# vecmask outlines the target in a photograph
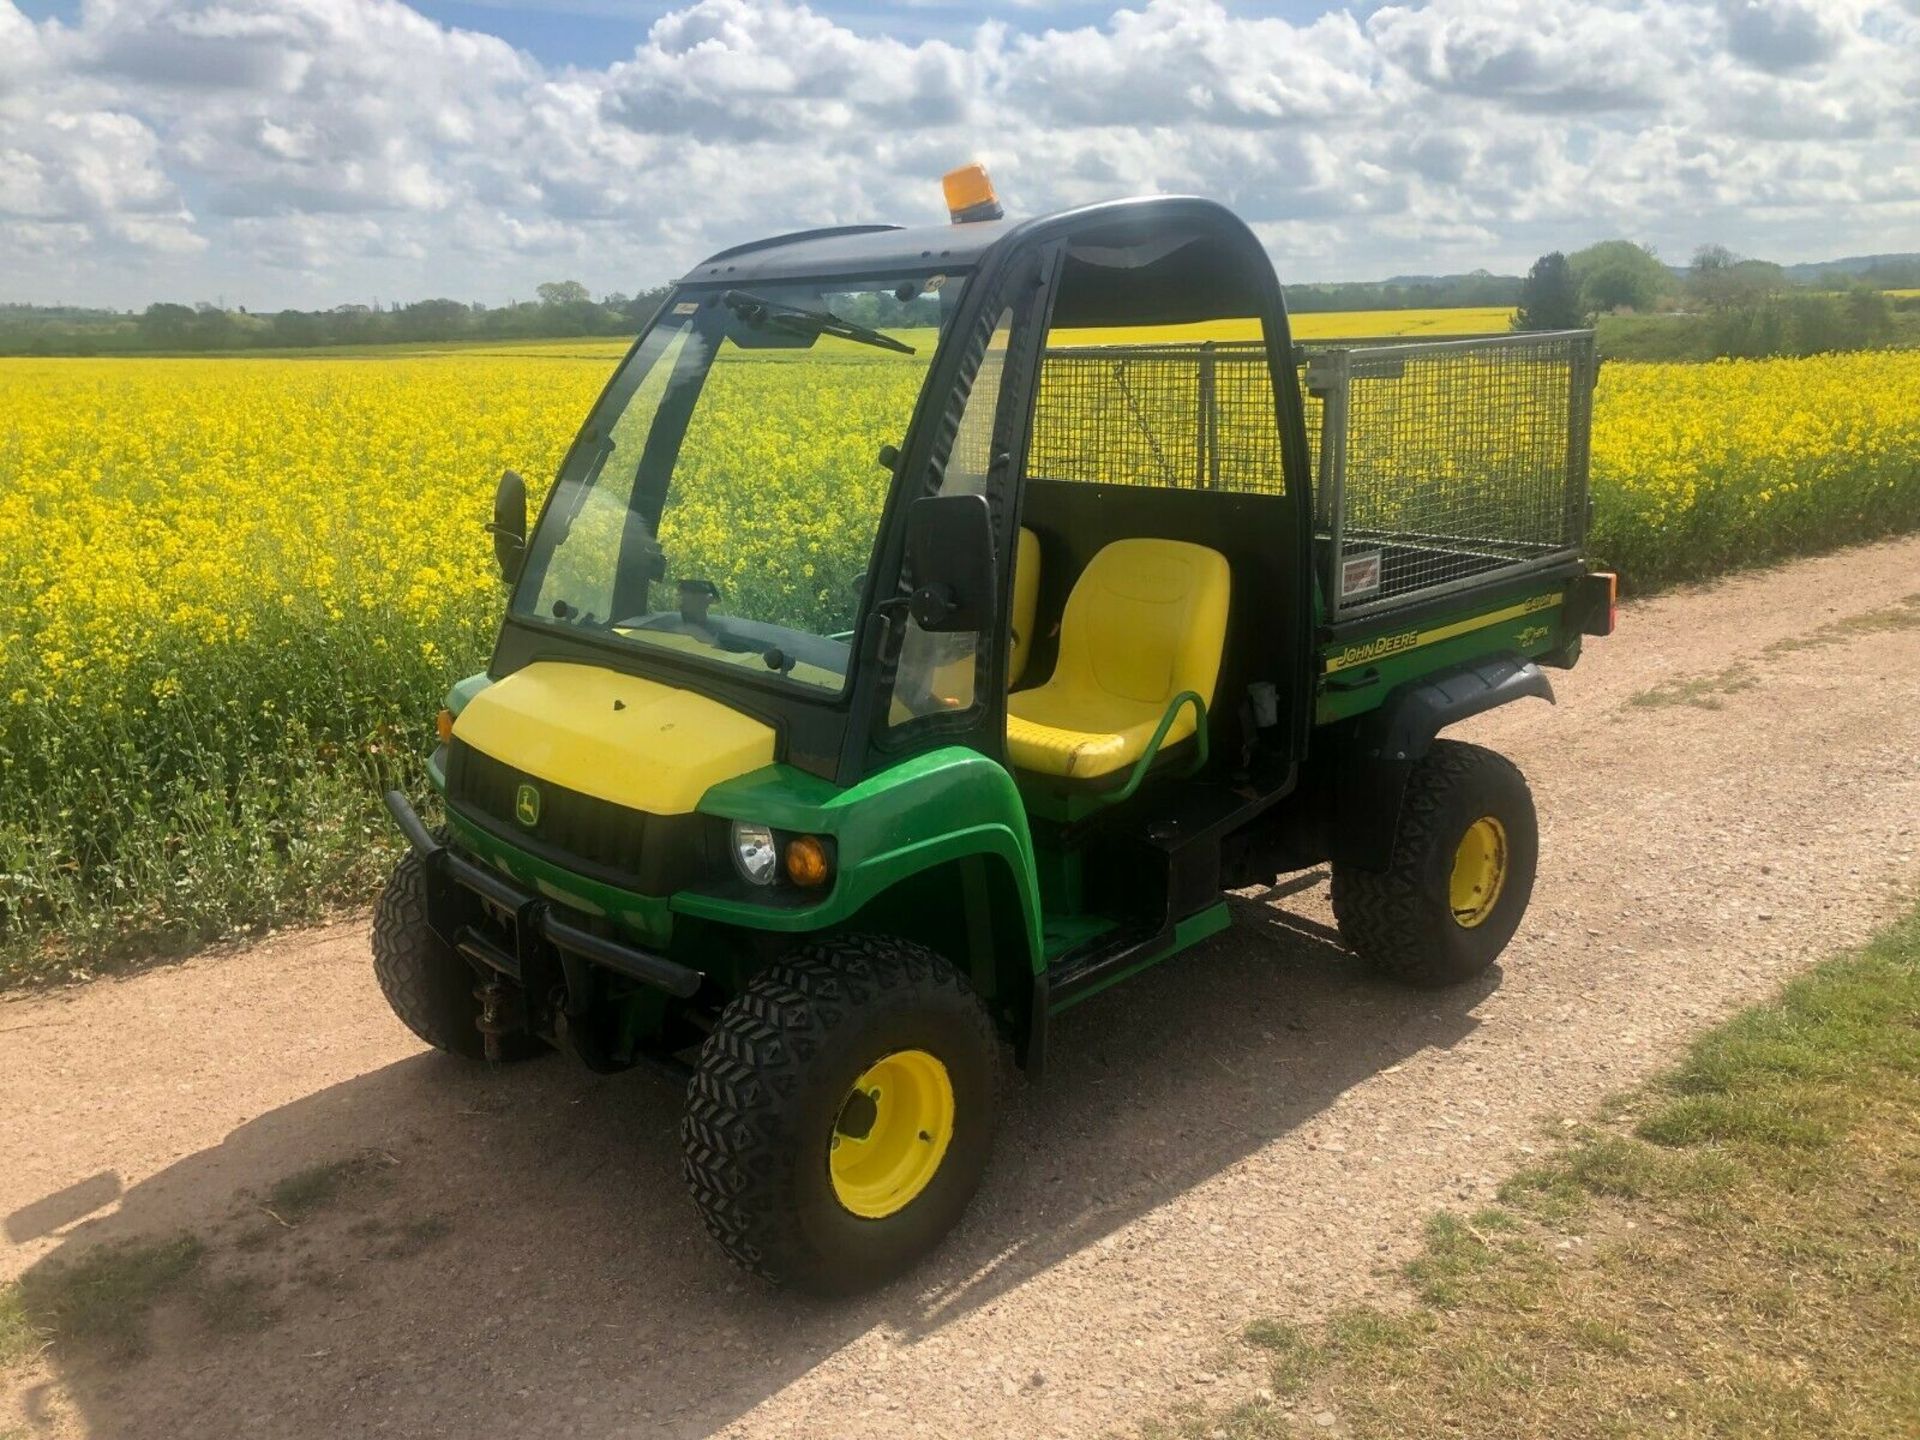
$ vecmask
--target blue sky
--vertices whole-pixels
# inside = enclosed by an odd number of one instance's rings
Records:
[[[582,0],[544,5],[502,3],[498,0],[428,0],[413,7],[446,25],[489,31],[552,65],[601,66],[632,53],[654,20],[678,7],[669,4],[627,3],[623,0]],[[813,8],[857,33],[915,40],[938,38],[960,41],[985,18],[1029,33],[1098,23],[1115,9],[1104,3],[950,3],[933,0],[913,5],[823,4]],[[1310,21],[1329,7],[1304,0],[1296,3],[1236,6],[1241,13]],[[1377,6],[1358,7],[1361,14]]]
[[[418,0],[411,8],[445,26],[492,33],[550,66],[601,67],[633,53],[654,21],[680,6],[636,0],[564,0],[551,4],[508,3],[504,0]],[[812,7],[857,33],[910,39],[961,38],[986,18],[1029,32],[1096,23],[1113,12],[1113,5],[1079,0],[1053,4],[926,0],[910,5],[825,4]],[[1240,12],[1309,22],[1328,7],[1307,0],[1238,6]],[[81,0],[14,0],[28,17],[76,23],[82,9]],[[1362,15],[1378,5],[1356,7]]]
[[[1016,213],[1135,193],[1191,191],[1224,199],[1256,227],[1286,281],[1525,267],[1540,252],[1626,235],[1679,262],[1706,241],[1784,261],[1914,247],[1920,232],[1920,0],[1440,0],[1359,6],[1172,0],[803,5],[795,0],[563,0],[560,5],[438,0],[0,0],[0,300],[120,304],[224,298],[257,309],[444,295],[493,303],[569,277],[602,294],[666,281],[718,246],[785,229],[853,221],[939,222],[939,174],[972,158],[987,162]]]
[[[489,31],[552,65],[602,66],[632,53],[653,21],[677,7],[672,5],[619,2],[536,5],[496,3],[492,0],[433,0],[414,6],[424,14],[449,25]],[[1043,18],[1038,8],[1030,5],[960,5],[932,4],[916,6],[821,5],[814,8],[857,32],[920,39],[962,35],[984,16],[993,16],[1021,28],[1035,28]],[[1060,5],[1053,20],[1098,17],[1112,7],[1093,5]]]

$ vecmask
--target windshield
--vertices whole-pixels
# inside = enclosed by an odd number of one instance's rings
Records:
[[[946,316],[953,312],[962,282],[939,275],[889,275],[860,281],[789,283],[677,293],[596,408],[546,508],[514,600],[514,613],[781,678],[794,685],[837,692],[844,686],[854,625],[892,471],[880,458],[883,447],[901,446]]]

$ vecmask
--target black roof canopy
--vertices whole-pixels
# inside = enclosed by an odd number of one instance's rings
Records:
[[[1099,203],[1039,217],[907,228],[877,225],[833,227],[795,233],[736,246],[709,257],[687,273],[682,284],[744,284],[902,271],[960,271],[974,269],[994,247],[1066,239],[1070,246],[1059,324],[1150,323],[1245,317],[1257,313],[1274,273],[1262,247],[1243,221],[1217,202],[1192,197],[1158,196]]]
[[[1024,222],[1003,220],[909,228],[889,225],[844,226],[804,231],[743,244],[723,250],[694,266],[681,283],[748,282],[932,268],[968,269],[1000,239]]]

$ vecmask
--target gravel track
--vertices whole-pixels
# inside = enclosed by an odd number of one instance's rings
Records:
[[[1455,732],[1503,750],[1529,774],[1542,814],[1542,863],[1532,911],[1496,973],[1460,991],[1413,994],[1367,978],[1331,941],[1323,872],[1235,901],[1237,926],[1211,943],[1069,1013],[1044,1089],[1017,1087],[988,1180],[967,1222],[928,1266],[881,1295],[834,1306],[774,1293],[732,1271],[705,1237],[677,1173],[678,1094],[649,1075],[591,1077],[556,1060],[491,1072],[425,1054],[382,1005],[358,921],[0,1007],[0,1275],[103,1241],[191,1228],[209,1239],[204,1284],[159,1307],[145,1360],[41,1360],[0,1380],[0,1435],[175,1436],[483,1433],[585,1436],[1077,1436],[1102,1433],[1188,1402],[1227,1404],[1257,1384],[1232,1337],[1255,1314],[1313,1320],[1339,1304],[1388,1292],[1429,1211],[1481,1200],[1555,1125],[1670,1058],[1688,1035],[1829,951],[1867,936],[1920,887],[1920,539],[1828,556],[1627,607],[1621,632],[1555,681],[1560,708],[1525,702]],[[262,1208],[271,1185],[307,1165],[364,1156],[333,1202],[288,1226]]]

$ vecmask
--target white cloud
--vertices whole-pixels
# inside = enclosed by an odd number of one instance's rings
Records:
[[[0,298],[191,299],[223,292],[262,305],[443,293],[496,300],[563,273],[619,290],[671,277],[720,244],[787,228],[870,219],[938,220],[938,173],[970,157],[988,161],[1012,209],[1034,211],[1139,191],[1192,191],[1220,196],[1256,225],[1288,279],[1525,263],[1536,250],[1626,232],[1680,255],[1707,238],[1782,257],[1912,246],[1920,209],[1920,0],[1435,0],[1302,23],[1239,14],[1209,0],[1140,0],[1097,25],[1062,31],[996,22],[909,43],[784,0],[695,0],[655,22],[629,55],[599,69],[548,69],[495,37],[434,24],[397,0],[88,0],[75,23],[33,22],[0,0]]]
[[[1727,31],[1728,49],[1741,59],[1761,69],[1778,72],[1802,69],[1830,59],[1845,40],[1845,22],[1833,12],[1796,0],[1723,0],[1721,8]]]
[[[1420,8],[1389,7],[1373,14],[1367,29],[1384,54],[1420,83],[1435,90],[1522,109],[1555,112],[1645,110],[1659,106],[1673,95],[1676,68],[1674,47],[1685,40],[1683,7],[1594,5],[1580,0],[1442,0]]]
[[[657,22],[632,59],[612,67],[607,77],[607,110],[616,121],[646,133],[684,135],[704,142],[755,141],[779,137],[824,136],[883,125],[913,129],[952,124],[967,117],[972,58],[937,40],[913,48],[890,39],[864,38],[810,11],[738,0],[705,0]]]
[[[0,107],[5,107],[10,96],[16,95],[38,76],[46,62],[39,29],[7,0],[0,0]]]
[[[119,111],[55,111],[7,123],[0,144],[0,220],[70,228],[153,244],[168,249],[194,248],[190,218],[173,183],[159,163],[157,136],[137,117]]]
[[[1009,109],[1047,125],[1144,127],[1167,125],[1275,126],[1338,120],[1375,104],[1379,58],[1348,14],[1339,11],[1301,29],[1279,19],[1238,19],[1214,4],[1162,0],[1141,11],[1118,11],[1105,27],[1018,37],[1005,56],[1001,88]]]

